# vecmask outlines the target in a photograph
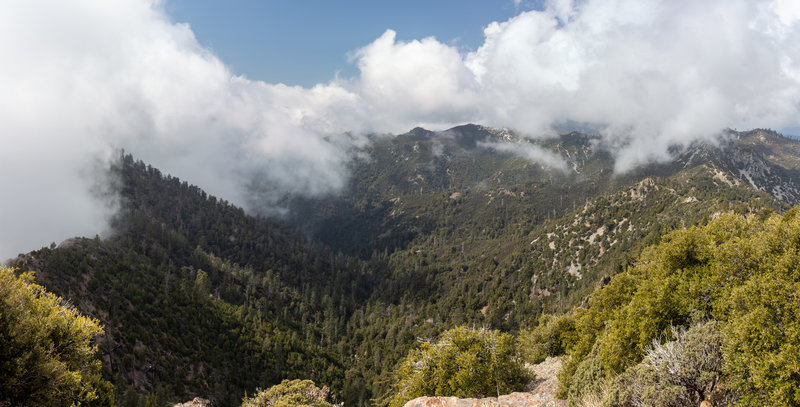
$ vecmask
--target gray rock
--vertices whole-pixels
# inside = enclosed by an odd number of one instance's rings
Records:
[[[188,402],[175,404],[173,407],[212,407],[213,405],[210,400],[204,399],[199,397],[195,397],[194,399]]]
[[[516,407],[558,407],[563,406],[564,401],[554,399],[549,395],[517,392],[507,395],[503,395],[498,398],[486,398],[478,399],[472,398],[462,399],[454,397],[421,397],[407,402],[404,407],[486,407],[493,406]]]

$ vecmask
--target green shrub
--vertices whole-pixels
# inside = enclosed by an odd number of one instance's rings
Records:
[[[734,384],[743,394],[742,405],[753,406],[773,405],[800,406],[800,284],[799,280],[800,268],[794,264],[791,268],[792,277],[768,274],[754,278],[732,292],[730,302],[732,314],[725,327],[726,339],[725,349],[726,370],[734,380]],[[790,261],[800,264],[800,260],[795,252]]]
[[[299,406],[322,407],[333,407],[329,401],[330,393],[327,387],[320,389],[316,387],[313,381],[309,380],[284,380],[279,384],[275,385],[264,391],[260,391],[257,395],[251,398],[246,398],[243,400],[242,407],[290,407]]]
[[[424,342],[420,347],[409,352],[396,373],[398,379],[389,402],[390,407],[400,407],[413,398],[427,396],[484,397],[495,396],[521,390],[533,377],[516,353],[514,338],[509,334],[487,329],[472,329],[462,326],[442,333],[436,343]]]
[[[561,373],[559,395],[578,405],[590,394],[602,393],[602,405],[651,405],[656,406],[693,405],[705,397],[717,405],[734,402],[741,406],[800,406],[800,228],[800,209],[794,208],[782,216],[773,216],[766,219],[732,214],[723,215],[703,227],[695,227],[670,233],[659,244],[644,251],[635,265],[613,278],[611,282],[593,293],[583,307],[574,308],[566,317],[574,322]],[[540,355],[554,348],[555,326],[549,321],[540,329],[539,342],[530,352]],[[670,327],[692,325],[693,321],[710,321],[684,332]],[[671,354],[670,358],[658,357],[659,352]]]
[[[663,343],[654,341],[641,363],[628,370],[626,381],[630,391],[630,403],[634,406],[675,407],[690,405],[698,405],[706,399],[716,406],[727,405],[735,398],[735,394],[724,386],[723,373],[723,346],[724,336],[719,322],[711,321],[694,325],[688,330],[681,327],[671,327],[671,336],[676,339]]]
[[[567,397],[570,407],[586,405],[588,401],[598,399],[604,385],[605,375],[601,365],[596,357],[590,356],[577,365]]]
[[[12,269],[0,267],[0,405],[19,406],[37,405],[58,406],[87,405],[115,405],[110,384],[101,378],[101,363],[95,356],[96,348],[92,343],[93,338],[103,332],[97,320],[83,316],[61,299],[33,282],[33,273],[26,273],[17,277]]]
[[[540,318],[539,323],[533,330],[525,332],[521,332],[518,338],[520,352],[524,360],[532,364],[542,363],[548,356],[558,356],[563,354],[576,342],[575,322],[572,315],[554,316],[545,314]]]

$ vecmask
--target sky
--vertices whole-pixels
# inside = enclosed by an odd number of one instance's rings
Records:
[[[778,130],[800,127],[800,2],[793,0],[548,0],[536,4],[519,1],[338,2],[322,1],[217,2],[198,0],[4,0],[0,5],[0,156],[5,170],[0,173],[0,260],[70,237],[108,234],[107,220],[119,207],[114,181],[106,170],[121,148],[165,172],[194,184],[253,213],[278,216],[286,210],[277,204],[286,193],[319,197],[342,193],[354,151],[370,142],[366,134],[396,135],[419,125],[437,131],[465,123],[509,128],[528,138],[553,137],[553,127],[565,123],[591,124],[614,155],[618,172],[670,157],[669,149],[699,141],[715,141],[724,129],[772,128]],[[534,161],[553,158],[522,150],[518,153]]]
[[[518,3],[509,0],[451,0],[377,1],[373,0],[341,1],[320,0],[308,1],[287,0],[271,1],[229,0],[167,0],[164,9],[173,21],[189,23],[199,43],[211,50],[236,74],[245,75],[250,79],[308,87],[330,81],[336,74],[347,77],[358,75],[357,67],[349,61],[349,54],[381,35],[388,29],[396,31],[398,40],[407,41],[432,36],[465,52],[475,50],[483,41],[483,28],[493,21],[504,21],[524,10],[544,7],[542,1]]]

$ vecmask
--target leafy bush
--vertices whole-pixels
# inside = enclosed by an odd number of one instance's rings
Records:
[[[61,299],[33,282],[33,273],[26,273],[17,277],[12,269],[0,267],[0,405],[20,406],[31,405],[64,406],[79,405],[115,405],[110,384],[100,376],[101,363],[95,357],[96,348],[92,343],[93,338],[103,332],[97,320],[83,316]]]
[[[588,357],[578,365],[573,376],[571,385],[568,392],[568,403],[570,407],[589,405],[593,405],[597,400],[602,399],[603,388],[605,375],[601,365],[596,357]]]
[[[729,301],[731,315],[725,327],[726,339],[724,350],[726,361],[725,371],[730,374],[743,396],[742,405],[752,406],[775,405],[800,405],[800,337],[800,266],[800,257],[796,251],[789,256],[783,256],[787,263],[769,265],[779,269],[785,268],[789,275],[777,275],[770,273],[753,279],[732,291]],[[798,233],[793,239],[800,238]]]
[[[320,389],[316,387],[313,381],[309,380],[284,380],[279,384],[275,385],[268,389],[260,392],[254,398],[246,398],[243,400],[242,407],[287,407],[300,406],[323,407],[333,407],[329,401],[330,393],[327,387]]]
[[[436,343],[424,342],[420,347],[409,352],[397,371],[398,381],[395,386],[393,396],[389,401],[390,407],[400,407],[413,398],[425,396],[488,397],[521,390],[533,377],[516,353],[513,337],[509,334],[487,329],[472,329],[462,326],[442,333]]]
[[[704,400],[708,400],[716,406],[727,405],[735,398],[735,394],[724,386],[722,379],[724,362],[723,351],[724,335],[717,320],[694,325],[688,330],[682,327],[671,327],[671,336],[676,339],[663,343],[654,340],[643,361],[626,372],[626,380],[630,395],[630,405],[637,407],[651,406],[658,407],[677,407],[689,405],[698,405]]]
[[[548,356],[557,356],[565,353],[570,346],[574,343],[576,338],[575,327],[575,322],[572,315],[554,316],[546,314],[540,318],[539,323],[533,330],[525,332],[521,332],[518,338],[520,353],[527,362],[534,364],[540,363],[545,360]]]
[[[800,304],[800,208],[794,208],[783,215],[766,218],[729,214],[721,216],[707,225],[673,232],[663,238],[661,243],[644,251],[636,264],[613,278],[611,282],[593,293],[583,307],[578,307],[556,320],[572,321],[573,327],[564,336],[550,320],[541,327],[533,354],[562,350],[566,356],[560,379],[560,397],[570,396],[572,405],[580,405],[587,394],[603,393],[603,405],[690,405],[709,397],[724,405],[736,395],[736,404],[747,406],[792,406],[800,403]],[[711,321],[684,331],[671,329],[676,326],[690,326],[696,321]]]

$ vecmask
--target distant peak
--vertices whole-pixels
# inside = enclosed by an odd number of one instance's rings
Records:
[[[465,124],[457,126],[456,126],[448,130],[449,131],[477,131],[484,130],[483,126],[471,123],[467,123],[469,124]]]
[[[421,127],[416,127],[407,133],[410,135],[420,137],[429,137],[433,135],[435,133],[432,131],[428,130]]]

